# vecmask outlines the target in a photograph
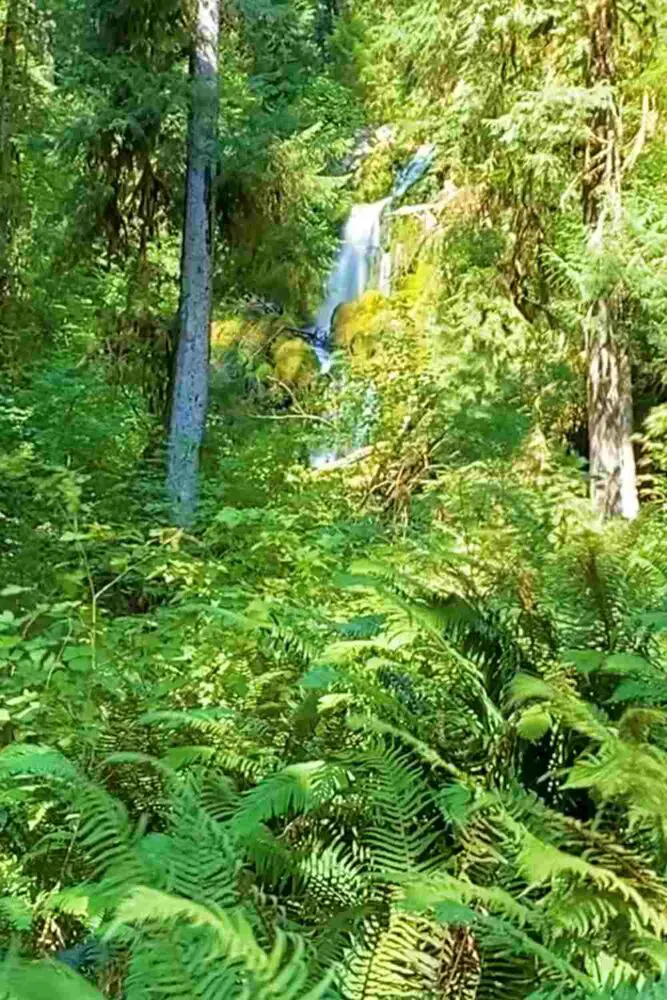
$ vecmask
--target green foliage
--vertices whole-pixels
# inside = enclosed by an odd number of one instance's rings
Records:
[[[581,8],[373,1],[245,0],[224,6],[220,50],[219,182],[210,413],[198,520],[188,533],[171,527],[161,492],[163,428],[177,301],[191,9],[178,3],[22,3],[12,138],[12,284],[0,307],[3,352],[0,418],[0,940],[1,998],[292,998],[296,1000],[585,1000],[656,1000],[663,996],[667,929],[667,560],[665,556],[665,209],[661,10],[618,8],[617,78],[610,88],[590,85],[584,74],[589,39]],[[635,524],[599,524],[585,501],[586,394],[582,328],[591,305],[603,294],[619,305],[619,333],[632,359],[644,507]],[[337,313],[331,376],[319,377],[308,333],[349,203],[384,198],[414,148],[427,138],[438,144],[434,167],[384,219],[382,243],[392,256],[391,295],[372,288]],[[602,253],[592,254],[578,199],[591,125],[612,103],[624,125],[623,219]],[[314,467],[311,457],[333,450],[339,461]],[[360,132],[368,153],[350,152]]]
[[[0,987],[3,991],[2,996],[8,1000],[37,1000],[47,994],[57,1000],[99,1000],[103,995],[80,977],[65,968],[54,963],[34,963],[22,962],[9,959],[2,963],[0,974]]]

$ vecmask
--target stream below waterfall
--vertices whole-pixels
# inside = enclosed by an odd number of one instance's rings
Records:
[[[402,197],[429,170],[435,154],[435,145],[425,143],[417,151],[406,167],[399,173],[389,196],[372,203],[361,203],[353,206],[343,229],[341,245],[328,281],[325,298],[311,328],[314,347],[319,361],[321,374],[327,374],[331,369],[334,345],[332,341],[334,316],[339,307],[360,297],[373,281],[381,292],[389,294],[391,282],[391,253],[382,253],[382,225],[385,214],[394,201]],[[373,412],[375,401],[371,392],[364,401],[364,414],[353,447],[362,445],[369,429],[367,413]],[[324,468],[339,457],[338,451],[330,447],[321,449],[311,455],[311,467]]]

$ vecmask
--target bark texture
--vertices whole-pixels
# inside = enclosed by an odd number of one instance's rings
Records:
[[[196,37],[191,71],[193,91],[188,150],[188,163],[181,277],[180,328],[174,375],[169,438],[167,486],[175,522],[186,526],[193,519],[196,502],[199,453],[204,433],[207,412],[213,249],[212,190],[215,171],[216,126],[218,106],[218,58],[219,0],[198,0]]]
[[[11,254],[16,193],[14,156],[12,147],[14,131],[15,107],[17,85],[18,0],[10,0],[7,9],[2,45],[0,83],[0,304],[9,296],[11,283]]]
[[[592,502],[595,510],[605,517],[620,516],[634,519],[639,509],[633,444],[633,408],[630,360],[622,329],[622,292],[611,290],[591,304],[587,320],[589,458]],[[621,125],[611,89],[615,81],[614,43],[616,24],[615,0],[594,0],[590,13],[590,43],[589,86],[606,85],[609,89],[608,98],[594,116],[587,145],[583,187],[584,216],[590,232],[589,246],[593,255],[603,253],[610,234],[619,231],[622,217],[621,190]]]
[[[594,508],[605,517],[622,516],[631,519],[637,516],[639,507],[637,489],[635,460],[632,442],[633,422],[633,409],[630,364],[627,352],[615,336],[612,304],[604,299],[595,304],[595,312],[590,321],[588,397],[591,493]]]

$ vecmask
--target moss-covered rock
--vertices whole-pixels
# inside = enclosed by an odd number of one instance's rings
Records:
[[[279,321],[272,317],[262,317],[249,319],[245,317],[233,317],[228,319],[214,321],[211,326],[211,343],[213,352],[223,353],[235,347],[241,354],[251,356],[260,353],[265,349],[280,330]]]
[[[243,322],[238,316],[233,318],[213,321],[211,325],[211,344],[213,349],[225,350],[235,345],[240,338]]]
[[[372,356],[390,317],[389,299],[377,290],[370,290],[354,302],[343,305],[337,310],[334,320],[334,338],[336,343],[354,354],[358,354],[365,358]]]
[[[217,320],[212,323],[211,332],[214,374],[236,376],[241,368],[245,377],[261,383],[276,379],[291,386],[305,386],[317,375],[319,368],[316,354],[312,346],[302,338],[294,335],[289,320],[284,317],[270,317],[266,316],[249,318],[241,316]]]
[[[273,350],[273,364],[275,375],[280,381],[293,385],[305,385],[317,375],[318,367],[317,357],[311,345],[299,337],[292,337],[278,340]]]

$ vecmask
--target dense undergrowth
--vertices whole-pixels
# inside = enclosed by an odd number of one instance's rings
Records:
[[[332,6],[297,2],[230,6],[224,23],[221,134],[223,176],[217,194],[221,235],[212,339],[211,403],[197,519],[190,530],[172,526],[163,495],[163,415],[177,295],[179,146],[185,131],[180,5],[129,13],[92,4],[97,33],[74,32],[75,4],[57,7],[55,92],[40,84],[38,54],[24,43],[32,96],[20,106],[24,188],[12,294],[0,303],[5,352],[0,375],[0,996],[9,1000],[294,998],[503,1000],[660,999],[667,991],[667,565],[665,491],[663,139],[648,140],[628,195],[627,231],[602,263],[591,260],[571,190],[572,147],[591,101],[563,83],[542,94],[536,77],[568,76],[576,10],[564,9],[561,34],[551,42],[542,9],[485,10],[485,17],[418,4]],[[636,522],[603,521],[590,510],[586,477],[585,383],[581,328],[595,283],[606,280],[626,303],[635,377],[643,510]],[[336,314],[332,371],[320,377],[304,332],[334,253],[336,228],[353,200],[383,198],[408,154],[429,134],[439,143],[435,165],[391,216],[386,237],[395,263],[391,296],[372,290]],[[311,455],[334,447],[341,462],[313,469]],[[366,156],[344,160],[365,120]]]
[[[467,354],[465,329],[453,365],[404,330],[434,296],[433,283],[409,280],[393,302],[365,299],[338,323],[342,343],[366,309],[371,340],[351,348],[342,382],[277,385],[256,360],[236,398],[227,379],[212,412],[199,523],[189,534],[170,527],[161,502],[160,460],[145,457],[151,424],[139,405],[89,368],[55,355],[14,387],[3,414],[3,586],[2,919],[12,945],[2,981],[11,996],[88,995],[68,974],[62,956],[110,996],[516,996],[597,995],[608,981],[650,982],[660,970],[665,907],[663,714],[667,596],[663,514],[656,503],[634,524],[601,526],[588,514],[582,470],[530,418],[532,384],[513,376],[507,341]],[[311,471],[308,453],[332,437],[344,443],[358,422],[367,385],[377,389],[372,454],[344,469]],[[20,958],[56,952],[62,961],[54,968],[21,964]],[[479,393],[477,410],[462,404],[469,384]],[[53,413],[67,405],[72,413],[65,425]],[[494,358],[508,376],[493,378]]]

